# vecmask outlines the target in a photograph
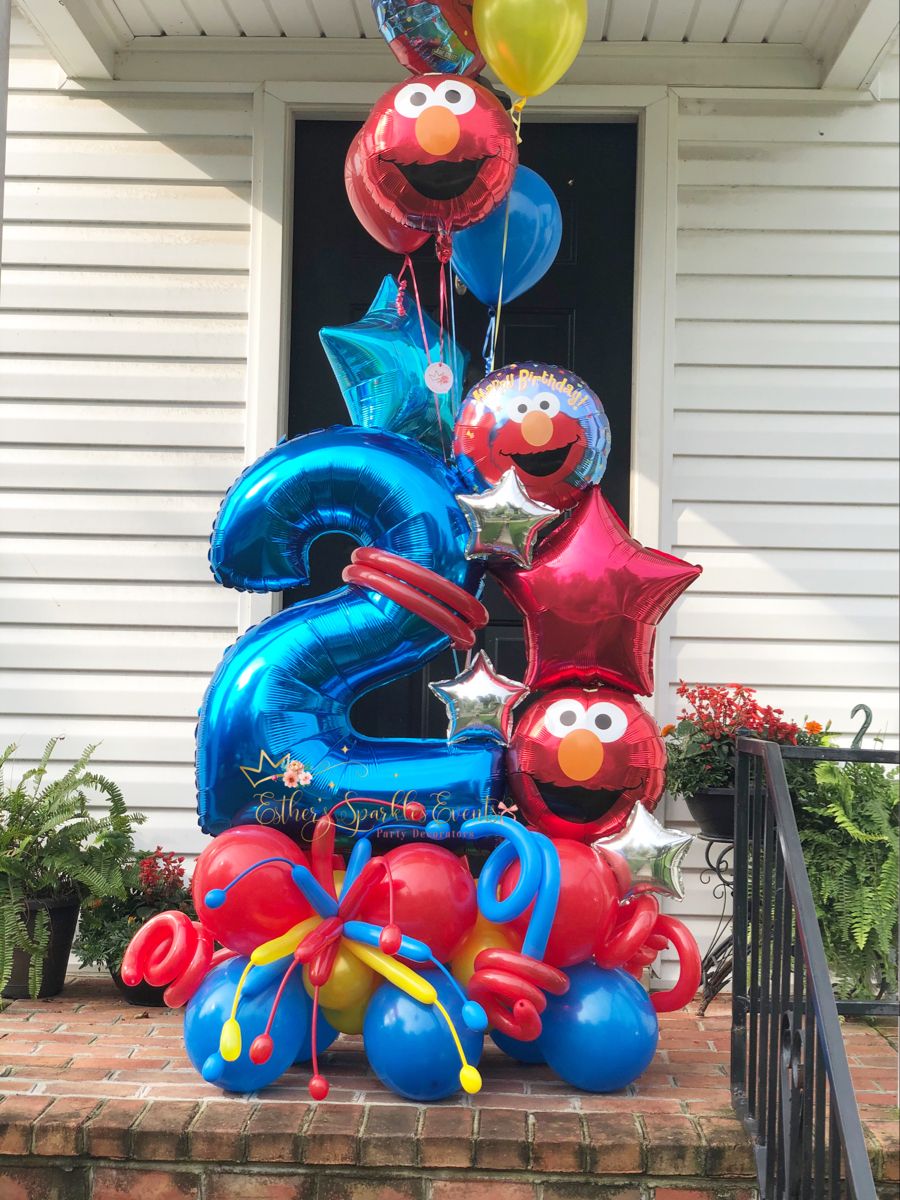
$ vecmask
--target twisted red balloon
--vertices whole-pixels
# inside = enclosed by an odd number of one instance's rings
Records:
[[[368,588],[386,597],[419,616],[448,636],[456,649],[470,649],[475,643],[475,630],[483,628],[489,620],[489,613],[482,603],[460,587],[427,568],[392,553],[370,547],[360,547],[353,551],[351,562],[341,574],[345,582]]]
[[[547,1007],[546,992],[560,996],[568,990],[569,980],[563,972],[545,963],[514,951],[492,948],[480,951],[475,961],[475,971],[467,987],[469,997],[482,1005],[490,1023],[503,1034],[520,1041],[535,1041],[542,1031],[541,1015]]]
[[[234,955],[229,950],[215,955],[213,935],[198,922],[194,922],[183,912],[171,911],[155,915],[137,933],[127,948],[121,967],[121,976],[126,985],[135,986],[143,980],[156,987],[165,987],[164,1000],[169,1007],[180,1008],[189,1001],[212,966]]]

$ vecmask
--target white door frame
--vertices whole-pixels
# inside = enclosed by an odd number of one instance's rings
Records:
[[[670,507],[664,503],[668,490],[671,398],[674,375],[674,302],[677,207],[677,96],[663,86],[561,85],[529,105],[525,119],[588,121],[637,120],[639,134],[635,278],[631,503],[633,533],[644,544],[669,550],[672,543]],[[250,317],[248,359],[246,458],[251,463],[286,434],[288,385],[294,124],[296,119],[354,117],[362,121],[389,83],[265,83],[254,92],[254,140],[252,205]],[[241,625],[246,628],[273,612],[274,596],[242,596]]]

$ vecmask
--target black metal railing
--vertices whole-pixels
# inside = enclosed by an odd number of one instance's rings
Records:
[[[850,1195],[857,1200],[873,1200],[876,1194],[833,990],[782,758],[899,763],[894,752],[788,747],[741,735],[737,741],[733,967],[732,1090],[734,1105],[753,1141],[762,1200],[816,1200]],[[851,1011],[866,1013],[896,1012],[896,1004],[863,1002]]]

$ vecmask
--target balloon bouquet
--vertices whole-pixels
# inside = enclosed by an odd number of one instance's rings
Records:
[[[482,1087],[478,1066],[485,1034],[522,1062],[546,1062],[568,1083],[594,1092],[621,1089],[640,1075],[656,1052],[658,1013],[680,1008],[695,995],[700,975],[698,947],[684,925],[660,911],[660,896],[682,896],[680,865],[690,838],[664,829],[651,814],[664,789],[665,751],[658,729],[635,695],[650,694],[656,625],[700,569],[635,542],[599,490],[612,440],[602,404],[582,379],[559,367],[527,362],[492,371],[460,402],[465,360],[445,323],[423,313],[408,258],[415,303],[405,280],[385,279],[368,313],[351,327],[324,329],[321,336],[354,423],[282,442],[246,471],[226,495],[213,530],[209,562],[219,584],[253,592],[282,591],[308,583],[310,546],[323,533],[345,533],[357,543],[339,590],[292,605],[250,630],[226,653],[207,690],[197,728],[198,807],[202,829],[215,836],[196,863],[192,884],[197,922],[176,911],[154,917],[135,935],[122,964],[123,980],[165,986],[167,1004],[186,1007],[184,1034],[189,1057],[207,1081],[233,1093],[264,1089],[294,1063],[312,1063],[311,1096],[328,1096],[318,1057],[340,1033],[361,1034],[370,1065],[388,1088],[422,1102]],[[472,78],[486,60],[526,97],[552,84],[571,62],[585,33],[585,0],[476,0],[475,4],[377,0],[374,11],[393,50],[418,76],[389,90],[353,142],[347,162],[347,194],[363,225],[385,245],[405,255],[435,235],[442,281],[450,263],[488,307],[528,288],[550,267],[560,243],[559,207],[545,182],[518,163],[517,125],[495,93]],[[350,714],[359,697],[418,670],[450,645],[458,659],[457,678],[430,685],[450,716],[446,740],[373,739],[356,732]],[[475,644],[490,616],[478,596],[490,570],[524,616],[529,666],[523,685],[501,676]],[[647,995],[642,974],[671,945],[681,964],[675,987]],[[470,838],[494,844],[476,882],[463,852]]]

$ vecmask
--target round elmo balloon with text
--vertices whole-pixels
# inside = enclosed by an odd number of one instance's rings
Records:
[[[611,443],[609,423],[599,398],[580,378],[563,368],[536,363],[513,364],[490,375],[469,392],[457,421],[454,448],[458,464],[472,488],[496,484],[510,468],[515,469],[521,485],[532,499],[562,510],[571,507],[582,490],[598,483],[604,474]]]
[[[510,192],[518,162],[517,139],[512,121],[499,99],[476,82],[431,73],[394,87],[379,100],[349,151],[345,169],[349,195],[365,192],[390,219],[408,228],[444,236],[483,219]]]
[[[509,752],[510,787],[523,814],[533,827],[554,838],[569,838],[587,843],[619,831],[636,802],[651,810],[657,805],[665,786],[666,751],[658,729],[650,714],[630,694],[611,688],[586,689],[577,687],[559,688],[540,697],[527,708],[515,729]]]
[[[463,75],[478,75],[486,64],[478,48],[474,27],[471,2],[464,0],[372,0],[374,14],[380,30],[399,62],[415,74],[434,72]]]

